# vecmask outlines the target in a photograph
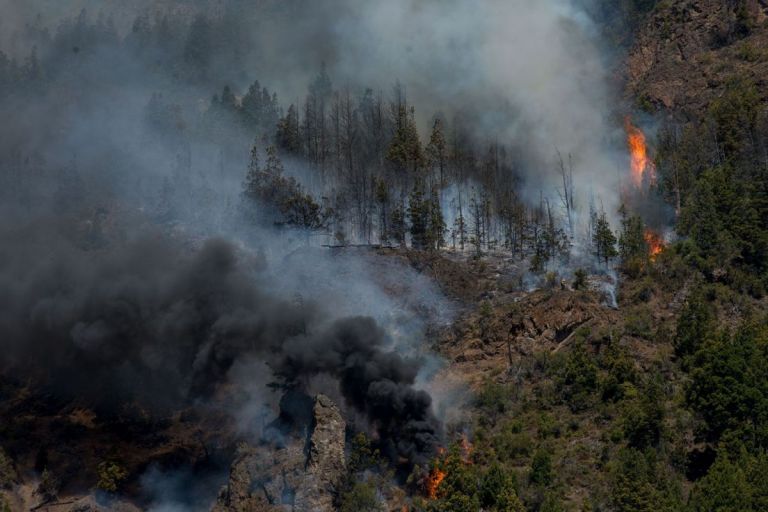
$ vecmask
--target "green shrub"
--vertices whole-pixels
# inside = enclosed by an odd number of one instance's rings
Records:
[[[480,482],[479,495],[480,502],[483,507],[492,510],[522,510],[520,502],[517,496],[517,483],[514,474],[502,468],[498,463],[494,463],[482,477]]]
[[[531,465],[529,476],[529,480],[533,485],[547,486],[551,484],[554,478],[551,454],[546,450],[542,448],[539,448],[534,455]]]
[[[622,419],[624,433],[630,446],[640,449],[657,446],[661,437],[664,417],[664,406],[662,389],[660,383],[655,379],[649,381],[638,394],[624,404]]]
[[[476,398],[476,405],[486,414],[493,418],[506,412],[509,402],[509,388],[492,380],[488,380],[483,386]]]
[[[127,478],[127,471],[117,463],[112,461],[108,462],[100,462],[98,466],[98,477],[97,488],[107,492],[115,492],[118,490],[119,484]]]
[[[588,277],[587,273],[584,269],[580,268],[574,272],[573,288],[576,290],[583,290],[587,288],[587,277]]]
[[[625,314],[624,323],[624,329],[626,334],[647,340],[651,340],[653,337],[653,321],[650,310],[644,306],[642,307],[637,307],[631,311],[629,311]]]
[[[351,489],[343,494],[341,498],[340,508],[340,512],[384,512],[385,510],[378,497],[377,487],[369,482],[358,482],[353,485]]]
[[[504,429],[501,433],[496,436],[493,441],[494,447],[499,456],[504,460],[510,460],[521,457],[528,457],[532,451],[533,441],[529,435],[525,433],[514,433],[510,430]]]

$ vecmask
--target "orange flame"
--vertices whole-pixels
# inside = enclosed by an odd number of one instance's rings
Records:
[[[428,477],[425,485],[426,489],[426,494],[429,499],[433,500],[437,498],[438,489],[441,483],[448,474],[437,467],[433,468]]]
[[[644,237],[645,241],[648,246],[649,256],[651,261],[655,261],[656,257],[663,252],[665,248],[665,244],[662,238],[656,233],[650,229],[646,229],[644,233]]]
[[[631,162],[631,178],[636,188],[641,189],[645,181],[651,183],[655,183],[655,168],[648,155],[648,149],[645,135],[639,128],[633,125],[628,115],[625,119],[625,128],[627,135],[627,144],[630,152]]]

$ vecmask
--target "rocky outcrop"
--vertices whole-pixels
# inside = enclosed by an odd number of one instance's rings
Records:
[[[345,423],[336,404],[324,395],[317,395],[314,401],[309,435],[305,437],[289,433],[275,436],[273,441],[255,446],[245,444],[240,447],[238,455],[231,468],[228,484],[221,491],[213,512],[257,512],[264,511],[319,512],[332,511],[337,487],[345,469]]]
[[[763,92],[768,75],[768,30],[765,25],[768,9],[764,1],[748,0],[741,2],[724,2],[720,0],[677,0],[672,2],[661,2],[640,27],[626,64],[627,96],[646,108],[663,108],[695,115],[700,114],[722,91],[730,78],[737,75],[751,77]]]
[[[313,409],[314,427],[309,444],[309,454],[306,474],[296,493],[294,511],[303,512],[333,510],[333,498],[340,479],[345,469],[345,457],[344,453],[345,439],[345,423],[337,406],[327,397],[323,395],[317,395]]]

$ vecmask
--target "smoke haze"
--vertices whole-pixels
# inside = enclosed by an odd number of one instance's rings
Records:
[[[427,322],[448,323],[454,310],[432,281],[411,269],[376,256],[337,255],[317,246],[343,235],[331,232],[312,238],[306,233],[255,226],[243,221],[241,195],[254,133],[215,107],[210,98],[228,84],[239,101],[256,78],[278,99],[275,115],[302,101],[321,68],[338,88],[360,96],[369,87],[376,98],[402,95],[417,108],[414,118],[424,140],[435,117],[462,121],[465,136],[507,145],[514,157],[513,177],[525,203],[535,206],[543,195],[558,201],[557,153],[573,156],[579,219],[586,223],[589,198],[599,198],[608,212],[617,211],[616,131],[608,105],[613,104],[595,27],[577,2],[566,0],[447,0],[201,1],[0,0],[0,119],[0,163],[0,330],[4,335],[0,364],[5,374],[37,381],[61,399],[78,399],[106,414],[129,402],[159,413],[210,399],[222,387],[235,383],[248,395],[236,416],[244,431],[275,401],[265,389],[276,381],[282,388],[310,393],[330,386],[362,425],[376,435],[389,459],[425,463],[434,454],[443,433],[424,377],[436,364],[423,347]],[[324,188],[305,161],[286,157],[286,171],[317,196],[340,194],[338,182]],[[260,126],[256,140],[263,160],[267,130]],[[3,78],[27,76],[24,88]]]

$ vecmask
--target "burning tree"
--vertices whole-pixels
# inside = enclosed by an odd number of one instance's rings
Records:
[[[631,180],[636,189],[641,189],[656,182],[655,168],[648,155],[648,149],[645,134],[637,127],[632,124],[631,120],[628,115],[625,120],[625,128],[627,135],[627,144],[630,152],[631,162]]]

